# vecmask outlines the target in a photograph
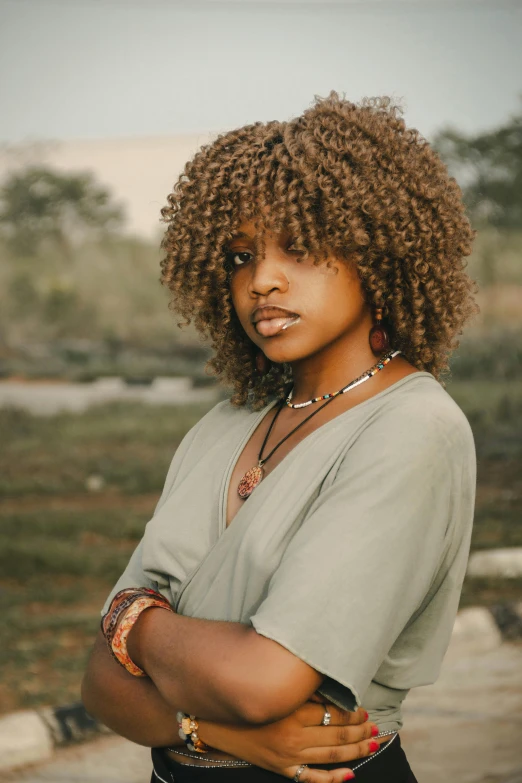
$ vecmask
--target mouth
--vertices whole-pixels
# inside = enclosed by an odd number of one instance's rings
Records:
[[[258,308],[253,313],[252,320],[257,333],[265,337],[272,337],[284,331],[295,324],[299,322],[300,318],[298,314],[283,308],[267,306]]]

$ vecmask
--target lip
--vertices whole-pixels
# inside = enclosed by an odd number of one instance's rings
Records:
[[[278,306],[265,305],[257,308],[253,311],[251,318],[252,322],[257,333],[264,338],[270,338],[285,332],[287,329],[300,321],[300,315],[286,308]]]
[[[256,307],[251,316],[252,323],[255,324],[262,320],[268,320],[280,318],[294,318],[299,317],[299,314],[286,308],[272,305],[263,305],[263,306]]]

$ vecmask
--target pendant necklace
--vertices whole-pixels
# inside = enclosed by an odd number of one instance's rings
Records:
[[[258,464],[247,471],[239,482],[237,489],[239,496],[243,499],[247,499],[255,488],[262,480],[264,475],[263,466],[285,441],[309,420],[339,395],[345,393],[368,380],[383,369],[394,357],[401,353],[400,351],[391,351],[364,373],[337,392],[317,397],[303,403],[291,404],[292,389],[287,397],[280,400],[278,404],[278,408],[267,431],[258,455]],[[305,407],[325,399],[325,403],[317,408],[295,427],[281,440],[275,446],[266,457],[262,457],[264,449],[278,417],[285,404],[294,409]]]

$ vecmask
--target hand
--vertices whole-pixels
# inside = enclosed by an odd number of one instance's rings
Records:
[[[380,746],[371,738],[379,731],[375,725],[367,720],[367,713],[361,707],[355,713],[342,710],[329,704],[328,709],[332,717],[329,727],[320,725],[325,713],[324,705],[313,697],[291,715],[277,722],[260,726],[246,726],[228,725],[199,721],[199,735],[209,745],[260,767],[292,779],[300,765],[343,763],[371,755]],[[355,777],[347,765],[330,771],[307,768],[300,775],[300,783],[338,783]]]

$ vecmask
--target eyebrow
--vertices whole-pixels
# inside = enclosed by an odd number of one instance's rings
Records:
[[[254,238],[254,237],[244,232],[236,232],[230,240],[231,242],[238,238],[245,238],[251,240],[255,239]]]

